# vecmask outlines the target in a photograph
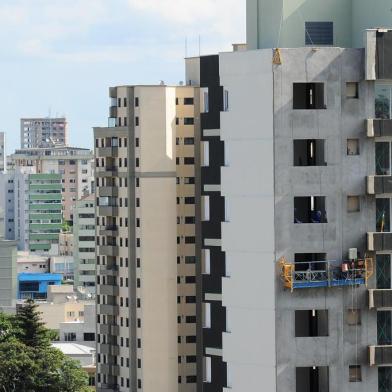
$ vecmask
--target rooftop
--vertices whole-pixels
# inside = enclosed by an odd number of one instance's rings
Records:
[[[68,355],[91,355],[95,352],[95,348],[94,348],[79,344],[70,342],[62,343],[54,342],[56,343],[52,343],[52,347],[56,348],[63,352],[63,354]]]

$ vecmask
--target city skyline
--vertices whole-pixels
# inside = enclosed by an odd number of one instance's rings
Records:
[[[6,148],[7,155],[11,153],[20,145],[19,134],[20,118],[27,117],[66,116],[69,126],[70,144],[92,149],[92,127],[105,125],[106,119],[103,115],[108,105],[106,96],[109,86],[124,84],[159,84],[162,79],[168,84],[176,84],[183,79],[183,63],[186,36],[188,43],[188,56],[199,55],[199,34],[201,38],[201,54],[208,54],[231,49],[231,43],[245,42],[245,1],[205,0],[201,1],[191,0],[182,5],[173,0],[148,0],[141,3],[134,0],[96,1],[74,1],[71,6],[61,1],[41,0],[37,2],[4,0],[0,6],[0,20],[2,24],[0,39],[3,49],[1,84],[8,93],[0,110],[0,130],[6,132],[8,142]],[[81,19],[84,23],[72,23]]]

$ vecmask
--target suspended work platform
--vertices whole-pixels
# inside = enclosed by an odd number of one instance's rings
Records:
[[[332,287],[337,287],[359,285],[367,285],[368,280],[373,274],[373,259],[369,258],[341,263],[340,265],[335,261],[316,261],[293,263],[289,263],[284,257],[279,260],[279,265],[281,272],[281,278],[285,287],[291,290],[307,288]]]

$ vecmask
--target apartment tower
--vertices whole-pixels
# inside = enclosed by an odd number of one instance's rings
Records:
[[[20,126],[21,148],[39,148],[43,147],[66,146],[68,143],[68,137],[67,122],[65,118],[53,118],[47,117],[45,118],[22,118],[20,121]]]
[[[392,30],[377,27],[388,25],[391,11],[389,2],[341,1],[256,1],[248,0],[248,50],[187,59],[187,84],[198,87],[209,105],[201,105],[201,264],[198,270],[197,306],[201,313],[198,329],[198,391],[217,392],[270,391],[285,392],[392,391],[391,264],[391,128]]]
[[[199,150],[199,90],[192,87],[171,87],[163,86],[118,86],[110,89],[111,104],[108,128],[94,128],[95,148],[97,267],[97,387],[99,391],[196,391],[196,385],[196,226],[198,177],[197,173]]]

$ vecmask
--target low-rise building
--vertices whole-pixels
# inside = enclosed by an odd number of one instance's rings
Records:
[[[16,256],[17,252],[16,247],[16,241],[8,241],[0,238],[0,310],[7,310],[7,308],[14,308],[16,305],[17,291],[17,287],[16,280],[17,282],[16,263]]]
[[[45,300],[47,297],[48,286],[53,285],[61,285],[63,277],[61,274],[41,273],[18,273],[18,299],[22,299],[22,300],[30,298],[36,300]]]
[[[30,253],[25,251],[17,251],[17,258],[16,262],[17,268],[17,273],[45,273],[49,272],[49,259],[48,257]]]

